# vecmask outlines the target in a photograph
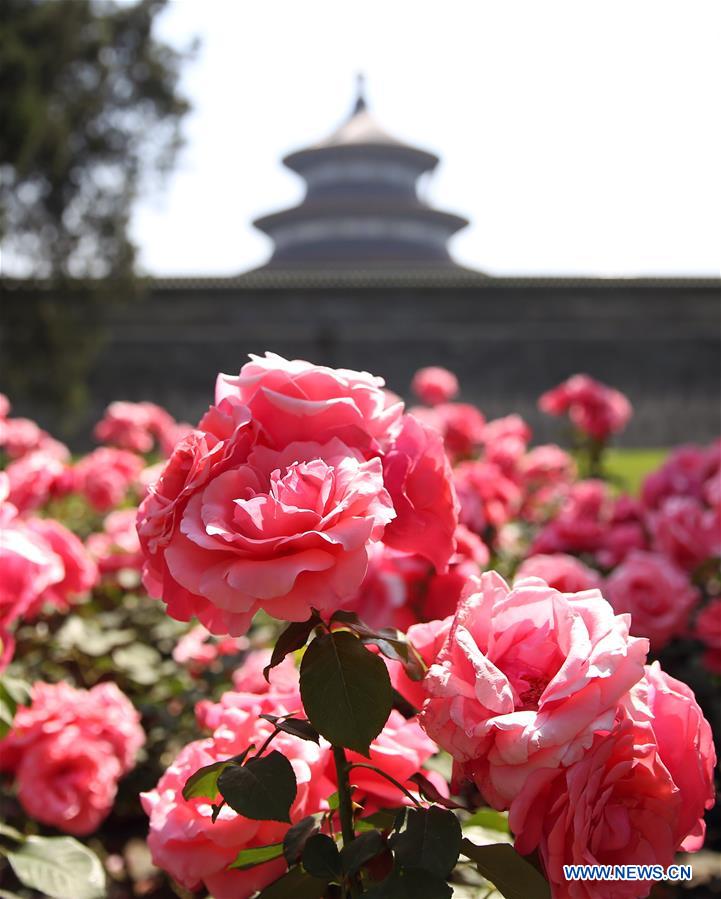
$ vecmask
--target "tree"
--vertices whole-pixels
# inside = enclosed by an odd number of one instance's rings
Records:
[[[5,259],[3,274],[33,279],[34,289],[6,290],[4,345],[9,361],[11,387],[26,392],[42,392],[45,399],[77,404],[83,392],[83,380],[98,340],[104,303],[131,294],[138,284],[134,274],[135,248],[127,231],[132,202],[148,178],[168,172],[180,145],[180,122],[190,107],[178,87],[180,67],[187,55],[156,39],[153,25],[168,0],[115,3],[98,0],[0,0],[0,119],[0,229]],[[28,366],[28,353],[33,354],[34,366]]]

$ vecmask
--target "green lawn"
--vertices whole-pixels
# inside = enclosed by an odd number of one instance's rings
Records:
[[[605,458],[606,468],[609,475],[613,480],[618,482],[619,486],[633,494],[639,493],[641,483],[646,475],[660,466],[668,454],[668,449],[610,449]]]

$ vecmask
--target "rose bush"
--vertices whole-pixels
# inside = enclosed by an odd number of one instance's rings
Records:
[[[423,406],[408,411],[376,376],[267,355],[246,362],[237,376],[219,375],[214,403],[193,429],[151,403],[113,403],[94,432],[102,446],[78,459],[32,420],[13,417],[0,396],[0,764],[5,791],[0,797],[0,881],[14,893],[47,892],[29,858],[37,847],[71,884],[72,899],[91,886],[87,868],[73,868],[72,854],[91,852],[68,836],[81,837],[100,857],[110,899],[187,895],[289,897],[485,895],[493,883],[502,895],[608,899],[647,896],[650,881],[567,883],[562,865],[578,862],[671,864],[678,853],[721,849],[721,824],[714,806],[714,735],[721,733],[719,706],[721,445],[680,447],[632,493],[607,468],[606,444],[628,421],[631,405],[619,392],[579,375],[542,398],[542,408],[568,417],[575,430],[572,446],[533,445],[530,426],[515,414],[490,420],[459,394],[453,373],[430,368],[413,380]],[[701,864],[686,895],[706,898],[715,885]]]

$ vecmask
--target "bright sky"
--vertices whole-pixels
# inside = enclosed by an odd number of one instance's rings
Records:
[[[301,181],[279,164],[282,155],[326,137],[349,112],[357,71],[365,72],[370,109],[382,126],[398,137],[439,154],[442,161],[429,186],[428,197],[435,207],[467,216],[472,224],[455,238],[451,247],[458,261],[493,274],[718,275],[721,268],[721,2],[713,0],[366,0],[363,4],[337,0],[268,0],[172,0],[158,30],[172,44],[185,45],[195,34],[203,42],[195,61],[187,66],[183,83],[195,107],[185,126],[187,144],[165,190],[138,203],[133,225],[144,268],[154,274],[233,274],[262,263],[269,253],[269,241],[249,224],[254,217],[295,204],[301,198]]]

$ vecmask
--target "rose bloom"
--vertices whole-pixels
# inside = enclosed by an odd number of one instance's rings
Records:
[[[431,737],[454,757],[456,778],[472,778],[488,803],[499,809],[507,808],[533,769],[566,766],[577,761],[591,745],[595,731],[612,725],[619,698],[641,678],[649,641],[629,636],[629,615],[616,616],[598,590],[563,595],[535,577],[520,581],[511,589],[496,572],[487,572],[475,583],[476,591],[460,602],[446,643],[423,681],[427,699],[419,720]]]
[[[98,575],[97,567],[79,538],[59,522],[48,518],[32,518],[27,521],[26,527],[45,541],[62,563],[63,575],[61,579],[54,582],[44,589],[27,608],[25,615],[31,617],[41,611],[43,604],[48,604],[61,611],[67,611],[73,599],[86,593],[96,584]]]
[[[457,552],[452,556],[447,573],[438,574],[424,557],[399,552],[377,543],[372,550],[366,575],[357,593],[343,604],[346,610],[355,611],[364,622],[372,627],[395,627],[404,631],[416,622],[433,620],[453,613],[470,576],[479,574],[489,563],[489,549],[478,536],[460,524],[456,530]]]
[[[688,571],[692,571],[708,560],[721,554],[721,518],[715,510],[706,508],[697,500],[691,497],[671,497],[663,502],[659,510],[650,515],[650,521],[654,548],[669,557],[680,567]]]
[[[706,652],[703,658],[706,667],[717,674],[721,674],[721,598],[715,598],[700,612],[696,619],[695,628],[696,636],[706,645]]]
[[[94,509],[101,512],[107,511],[122,502],[128,491],[136,482],[144,466],[143,459],[130,451],[105,447],[101,447],[81,459],[73,468],[75,489],[83,495]]]
[[[696,700],[693,692],[687,685],[664,672],[657,661],[645,668],[645,676],[631,691],[624,703],[624,710],[635,723],[648,723],[652,729],[661,760],[681,793],[682,803],[675,822],[680,848],[691,853],[702,848],[705,834],[704,812],[714,805],[714,773],[716,758],[711,728]]]
[[[451,616],[443,620],[437,620],[414,624],[407,630],[407,638],[422,659],[428,669],[432,666],[446,641],[453,620]],[[400,662],[386,659],[386,663],[393,688],[415,709],[420,709],[426,697],[423,682],[411,680]]]
[[[570,454],[555,444],[548,444],[534,447],[526,453],[519,465],[521,479],[527,489],[537,489],[544,486],[561,483],[566,484],[572,482],[576,476],[576,464]]]
[[[65,492],[68,486],[67,467],[64,462],[42,450],[34,450],[14,461],[6,469],[10,487],[9,500],[23,513],[43,506],[50,498]]]
[[[489,527],[498,528],[513,518],[520,508],[522,498],[520,489],[515,482],[506,477],[498,466],[484,461],[467,461],[459,464],[454,472],[456,488],[460,504],[460,522],[480,535]]]
[[[139,511],[138,529],[145,556],[144,581],[149,592],[163,597],[172,616],[187,621],[193,614],[214,633],[243,634],[259,607],[282,620],[303,620],[313,607],[325,612],[335,611],[363,580],[372,545],[380,540],[398,550],[418,552],[443,569],[453,552],[456,509],[449,468],[438,435],[409,416],[381,388],[383,382],[365,373],[334,370],[270,355],[246,364],[238,377],[219,376],[216,401],[197,428],[176,447],[160,479],[151,488]]]
[[[437,431],[442,437],[445,449],[451,459],[458,460],[472,456],[482,444],[485,425],[485,417],[474,405],[460,403],[443,403],[432,408],[416,407],[410,410],[412,415]]]
[[[281,841],[291,825],[282,822],[250,820],[224,805],[214,823],[212,819],[212,800],[205,798],[183,799],[182,790],[187,779],[201,767],[240,753],[253,743],[258,748],[273,730],[269,723],[252,715],[238,713],[233,731],[227,731],[223,740],[208,739],[194,742],[185,747],[161,778],[156,789],[141,794],[141,802],[151,821],[148,843],[154,863],[187,889],[194,890],[202,885],[217,899],[246,899],[281,876],[288,866],[282,857],[243,871],[226,869],[240,850]],[[299,788],[289,814],[293,823],[327,807],[326,799],[335,789],[325,773],[330,749],[281,733],[273,740],[272,749],[277,749],[291,762]]]
[[[17,511],[13,505],[0,500],[0,531],[2,535],[0,542],[0,626],[7,626],[27,613],[28,609],[37,603],[47,589],[63,580],[65,572],[62,560],[42,536],[29,528],[26,523],[17,516]],[[7,484],[7,477],[0,471],[0,487]]]
[[[539,578],[547,583],[551,587],[563,593],[575,593],[592,589],[601,589],[603,580],[600,574],[573,556],[562,553],[544,555],[540,554],[528,557],[521,563],[516,574],[517,580],[529,577]]]
[[[448,370],[442,367],[427,367],[419,370],[415,373],[411,385],[412,390],[421,402],[429,406],[434,406],[451,400],[459,393],[459,385],[456,376]]]
[[[247,638],[216,638],[202,625],[196,625],[179,639],[172,653],[173,660],[179,664],[185,665],[195,674],[202,672],[219,658],[228,655],[235,655],[247,647]]]
[[[671,638],[685,632],[691,612],[699,601],[699,592],[689,581],[687,574],[660,554],[634,550],[608,577],[605,588],[605,594],[617,613],[626,612],[631,613],[631,631],[635,636],[647,636],[655,653],[668,643]]]
[[[567,414],[571,422],[578,430],[596,440],[603,441],[624,428],[632,415],[632,407],[627,398],[620,392],[603,384],[584,374],[578,374],[573,376],[555,388],[543,394],[539,400],[539,408],[548,414],[555,415]]]
[[[237,717],[242,722],[248,714],[303,714],[299,682],[299,673],[292,656],[288,656],[269,672],[269,680],[264,679],[263,670],[270,663],[271,650],[254,650],[249,653],[233,674],[233,690],[224,692],[218,702],[202,700],[195,705],[196,719],[200,728],[214,733],[217,741],[221,739],[219,728],[226,728],[231,734]]]
[[[143,557],[135,524],[138,511],[134,509],[120,509],[110,513],[103,522],[103,531],[89,535],[85,542],[88,552],[97,563],[99,571],[103,574],[113,574],[125,569],[141,570]]]
[[[563,864],[622,864],[671,865],[682,840],[677,823],[683,800],[660,757],[649,728],[634,727],[631,721],[625,719],[615,730],[597,734],[592,744],[575,765],[562,770],[542,769],[532,773],[510,806],[509,825],[516,835],[515,848],[523,855],[538,850],[554,899],[598,899],[600,894],[609,899],[636,899],[648,895],[652,885],[649,881],[605,882],[600,888],[598,882],[567,881],[563,872]]]
[[[35,741],[23,752],[16,774],[19,801],[25,813],[35,820],[76,836],[83,836],[94,832],[111,811],[117,791],[117,783],[122,773],[120,762],[107,743],[101,740],[88,739],[81,726],[69,725],[63,730]]]
[[[19,800],[25,811],[39,821],[75,835],[84,835],[93,832],[111,810],[119,777],[131,769],[145,738],[139,723],[140,716],[114,683],[104,683],[87,690],[76,689],[63,682],[53,685],[38,682],[33,686],[31,706],[18,708],[10,734],[0,742],[0,768],[16,773]]]
[[[170,443],[171,452],[177,425],[172,416],[160,406],[149,402],[138,403],[121,401],[115,401],[108,406],[101,421],[95,426],[94,435],[99,442],[122,449],[144,454],[151,451],[156,441],[161,445]]]
[[[10,419],[0,416],[0,446],[11,459],[17,459],[31,451],[39,448],[44,439],[48,436],[34,421],[24,418],[16,418]]]
[[[704,484],[718,466],[713,454],[713,448],[709,449],[691,444],[678,447],[671,452],[665,462],[658,469],[647,476],[643,482],[641,494],[644,506],[650,510],[658,509],[665,500],[673,496],[690,497],[700,500],[703,496]]]
[[[442,776],[436,772],[422,770],[429,758],[437,753],[438,748],[419,726],[417,719],[406,720],[400,712],[393,709],[384,728],[370,745],[370,763],[393,777],[409,791],[417,795],[418,789],[407,779],[420,771],[443,795],[448,796],[448,787]],[[410,804],[410,799],[397,787],[377,772],[362,768],[354,768],[350,774],[351,782],[356,788],[353,792],[353,800],[363,805],[363,815],[370,815],[384,808],[390,808]],[[350,763],[368,764],[368,758],[353,751],[347,751],[347,757]],[[335,783],[336,772],[331,758],[327,775]]]

